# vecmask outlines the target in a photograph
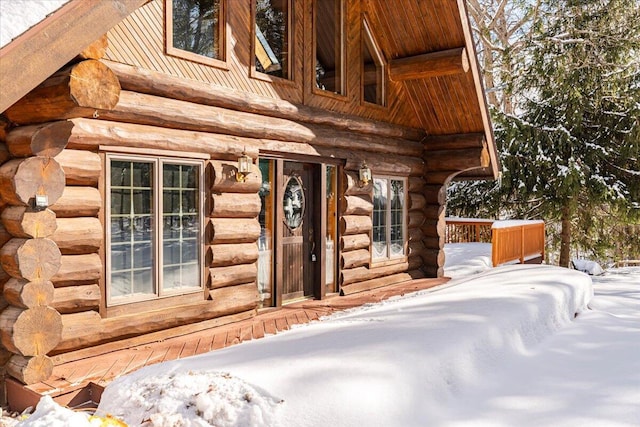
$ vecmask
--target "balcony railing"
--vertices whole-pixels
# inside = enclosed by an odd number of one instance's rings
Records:
[[[464,243],[473,242],[490,243],[492,238],[491,228],[495,220],[485,219],[451,218],[446,218],[446,235],[445,239],[446,243]]]
[[[540,220],[517,220],[499,221],[479,219],[447,218],[445,243],[458,243],[475,242],[492,243],[492,262],[494,267],[502,264],[534,262],[541,263],[545,255],[545,223]]]

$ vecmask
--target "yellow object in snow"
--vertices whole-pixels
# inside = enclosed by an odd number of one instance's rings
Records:
[[[97,425],[100,427],[129,427],[125,422],[118,419],[110,415],[106,415],[105,417],[95,416],[89,416],[89,422],[93,423],[94,421],[98,420],[102,423]]]

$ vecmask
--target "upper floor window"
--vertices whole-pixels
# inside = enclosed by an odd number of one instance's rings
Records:
[[[202,186],[202,162],[178,159],[132,156],[109,155],[107,159],[109,175],[107,179],[108,211],[109,237],[107,241],[107,289],[108,301],[113,304],[136,301],[200,290],[202,286],[200,262],[201,258],[202,198],[200,193]]]
[[[344,66],[345,68],[344,51],[344,0],[316,0],[314,4],[314,43],[316,88],[338,94],[345,95],[345,89]]]
[[[386,101],[385,96],[385,63],[384,58],[374,38],[366,18],[363,22],[362,45],[362,97],[363,101],[384,106]]]
[[[406,178],[374,177],[373,182],[373,202],[374,206],[373,217],[372,261],[380,261],[403,257],[405,253],[406,229]]]
[[[165,0],[166,14],[166,32],[167,53],[173,55],[200,62],[218,65],[215,61],[224,61],[224,0]]]
[[[255,71],[286,79],[290,79],[290,61],[291,55],[290,51],[291,13],[291,7],[290,0],[255,0],[254,25],[255,35],[254,39]]]

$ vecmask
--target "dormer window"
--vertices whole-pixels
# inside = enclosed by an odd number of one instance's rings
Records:
[[[166,20],[166,46],[167,54],[198,62],[219,66],[224,66],[224,6],[225,0],[165,0]]]

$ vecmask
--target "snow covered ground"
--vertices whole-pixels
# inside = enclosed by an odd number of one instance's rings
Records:
[[[454,243],[445,245],[445,274],[447,277],[456,278],[467,276],[485,271],[492,268],[491,243],[486,243],[472,242],[470,243]]]
[[[344,312],[284,333],[195,357],[151,366],[114,381],[104,392],[99,410],[126,420],[132,426],[423,426],[640,426],[640,268],[610,270],[604,275],[593,278],[577,271],[546,266],[518,265],[480,271],[482,250],[474,254],[458,254],[462,263],[475,264],[473,276],[451,270],[460,264],[447,263],[446,273],[455,277],[448,285]],[[70,425],[63,409],[41,400],[43,416],[52,416],[38,425],[39,414],[35,414],[20,425],[57,427]]]

